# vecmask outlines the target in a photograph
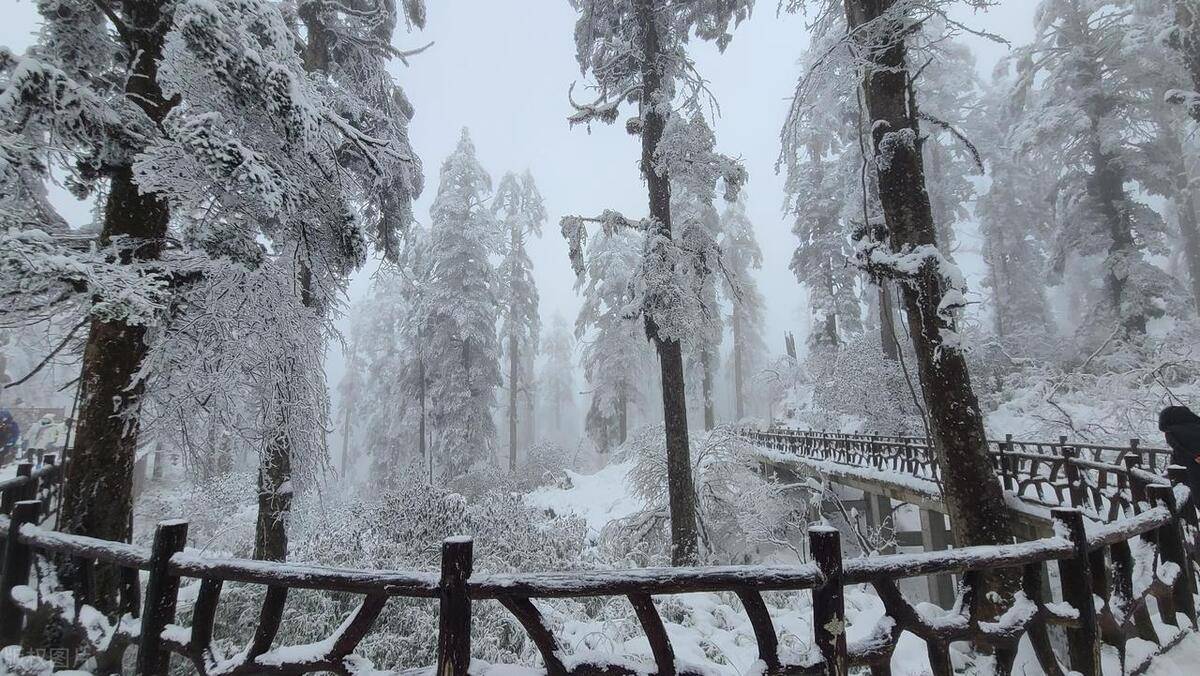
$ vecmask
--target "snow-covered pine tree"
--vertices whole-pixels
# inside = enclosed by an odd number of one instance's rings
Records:
[[[979,135],[977,140],[986,158],[989,186],[978,199],[976,210],[983,239],[982,254],[988,270],[982,284],[990,290],[989,309],[996,338],[1016,355],[1044,354],[1053,327],[1046,296],[1048,286],[1046,245],[1055,221],[1055,165],[1023,157],[1008,143],[1016,112],[1007,94],[1012,84],[1004,69],[998,69],[994,80],[982,100],[981,112],[974,125]]]
[[[658,350],[661,373],[669,482],[673,562],[680,565],[697,562],[699,554],[689,443],[681,339],[685,335],[679,313],[686,310],[670,287],[674,285],[679,248],[672,228],[669,174],[659,159],[665,127],[676,102],[695,113],[707,92],[685,47],[692,37],[715,42],[721,50],[732,40],[731,27],[749,16],[754,0],[696,0],[689,2],[665,2],[661,0],[572,0],[579,14],[576,25],[576,57],[583,72],[593,77],[598,95],[593,102],[575,105],[571,123],[615,122],[622,104],[637,102],[639,114],[627,121],[626,129],[641,136],[641,172],[647,183],[649,210],[646,269],[661,283],[658,312],[644,312],[648,334]],[[574,243],[581,244],[582,221],[573,218],[563,230]],[[580,248],[573,244],[576,259]]]
[[[792,232],[799,240],[789,266],[799,282],[807,288],[812,328],[807,337],[809,351],[835,350],[862,329],[861,308],[855,285],[860,273],[846,263],[851,253],[851,233],[868,221],[879,220],[879,209],[873,177],[866,175],[858,137],[860,126],[855,82],[850,72],[852,62],[844,50],[837,47],[840,36],[833,30],[819,33],[802,57],[803,67],[821,80],[823,86],[811,88],[812,95],[793,106],[785,134],[786,144],[779,163],[786,167],[784,211],[794,217]]]
[[[362,259],[366,231],[378,242],[401,235],[409,217],[395,209],[392,218],[355,219],[350,204],[362,202],[376,181],[392,185],[395,200],[408,201],[419,189],[419,169],[406,137],[407,118],[341,88],[337,80],[310,80],[300,57],[314,37],[295,26],[288,2],[124,2],[114,5],[71,0],[39,2],[45,25],[40,44],[23,57],[4,54],[4,134],[18,139],[55,138],[51,153],[40,154],[44,144],[12,145],[19,153],[6,156],[4,182],[46,178],[51,168],[62,168],[78,193],[101,195],[106,222],[99,241],[118,244],[122,251],[91,257],[60,237],[56,260],[75,257],[89,272],[70,284],[93,327],[85,350],[76,456],[67,480],[67,529],[117,541],[127,537],[130,475],[142,414],[156,409],[139,401],[156,373],[146,362],[150,327],[167,303],[147,293],[164,291],[164,280],[203,285],[193,296],[237,303],[237,296],[212,296],[210,290],[249,273],[258,279],[226,290],[250,295],[273,274],[293,274],[289,287],[314,297],[335,290],[334,280]],[[399,10],[392,2],[374,8],[330,10],[348,19],[347,41],[359,30],[391,33]],[[342,54],[380,76],[390,53],[379,45]],[[263,425],[323,429],[322,404],[288,423],[275,416],[259,417]],[[358,127],[367,112],[390,119],[391,133]],[[231,313],[182,304],[172,306],[195,314],[212,311],[212,328]],[[98,580],[100,607],[115,593],[115,578]],[[175,253],[167,241],[204,252],[213,262]],[[399,94],[389,78],[375,77],[375,90]],[[21,225],[32,237],[34,227],[56,228],[55,218]],[[419,1],[404,5],[410,19],[424,16]],[[115,300],[108,281],[131,281]],[[187,364],[178,353],[155,361],[160,364]],[[322,341],[320,328],[291,335]],[[3,192],[34,201],[39,190]],[[154,340],[171,340],[171,327],[163,327]],[[280,367],[262,363],[254,371],[260,375]],[[299,261],[300,269],[280,267],[282,260]],[[176,352],[187,352],[188,341],[175,341]],[[282,401],[260,409],[285,410]],[[168,380],[178,383],[187,376],[173,373]],[[313,278],[297,285],[295,275]],[[121,415],[112,416],[114,400]]]
[[[669,119],[660,145],[658,158],[670,180],[673,227],[688,264],[682,273],[696,300],[695,328],[684,338],[683,345],[689,370],[697,374],[700,380],[701,405],[705,430],[711,430],[716,424],[714,392],[723,325],[718,299],[723,263],[719,245],[721,220],[714,203],[723,173],[738,165],[733,159],[716,153],[714,133],[701,114],[693,113],[689,118],[673,114]],[[746,178],[741,174],[737,179],[739,186]]]
[[[1173,0],[1174,24],[1166,34],[1168,43],[1178,53],[1188,77],[1179,79],[1175,88],[1167,91],[1165,100],[1174,104],[1182,104],[1196,121],[1200,123],[1200,0]],[[1152,0],[1148,0],[1148,4],[1156,4]]]
[[[140,295],[138,289],[161,290],[167,275],[155,275],[168,232],[169,212],[164,199],[139,191],[132,166],[135,156],[156,141],[158,125],[174,105],[161,91],[157,72],[174,6],[148,0],[124,2],[108,17],[97,4],[74,0],[38,3],[44,26],[37,47],[22,57],[0,50],[0,123],[6,152],[0,165],[0,219],[19,234],[5,242],[6,253],[18,251],[21,237],[29,246],[42,241],[43,257],[72,254],[64,244],[63,220],[52,213],[42,186],[53,168],[63,170],[77,195],[89,194],[106,182],[98,245],[109,250],[117,264],[129,268],[130,299]],[[52,267],[22,266],[22,260],[6,257],[5,286],[18,289],[23,278],[61,288],[69,300],[74,293],[91,294],[94,299],[46,304],[37,301],[61,298],[50,289],[19,296],[5,294],[8,309],[80,313],[72,323],[88,328],[83,354],[74,454],[67,472],[63,518],[63,530],[116,541],[129,540],[132,505],[132,472],[139,430],[135,412],[144,387],[134,380],[146,350],[146,329],[163,307],[156,302],[140,308],[82,278],[73,280]],[[115,609],[118,583],[115,569],[97,571],[95,603],[101,609]]]
[[[930,426],[931,443],[942,472],[943,496],[960,543],[988,545],[1009,543],[1012,539],[1006,502],[989,460],[982,414],[973,390],[956,325],[956,312],[964,304],[962,275],[940,252],[924,174],[920,114],[921,92],[912,86],[910,64],[914,50],[923,60],[937,57],[936,48],[955,28],[949,25],[942,36],[911,30],[941,17],[956,3],[952,0],[918,4],[894,0],[813,0],[801,3],[821,16],[817,34],[840,41],[836,50],[851,56],[849,74],[861,89],[873,154],[870,169],[876,175],[886,229],[872,227],[862,231],[855,260],[876,279],[898,280],[911,335]],[[838,71],[825,71],[829,77],[813,76],[811,70],[796,88],[801,108],[810,95],[827,87],[845,87]],[[1014,581],[991,576],[986,583],[995,590]],[[991,594],[980,594],[980,603],[997,611]],[[785,151],[796,145],[785,125]]]
[[[575,322],[575,336],[581,351],[580,362],[592,396],[588,414],[589,428],[597,426],[604,431],[603,439],[618,446],[628,439],[630,408],[638,409],[646,403],[639,379],[653,355],[647,350],[643,326],[638,322],[632,285],[640,267],[644,236],[627,228],[608,235],[599,232],[593,235],[588,247],[584,273],[577,278],[576,290],[582,294],[582,304]]]
[[[498,185],[492,206],[502,230],[506,235],[502,258],[498,271],[502,348],[507,358],[508,422],[509,469],[515,470],[518,458],[518,397],[523,391],[527,396],[532,385],[529,365],[537,355],[540,324],[538,305],[539,295],[532,274],[532,263],[525,248],[528,238],[541,235],[542,224],[547,220],[544,203],[530,171],[519,177],[511,172],[505,174]]]
[[[553,430],[557,441],[562,442],[566,441],[570,431],[564,429],[565,414],[573,409],[575,398],[574,369],[574,353],[575,347],[566,319],[557,311],[553,316],[542,344],[542,354],[544,359],[539,380],[539,392],[543,398],[544,406],[553,422]]]
[[[429,279],[418,308],[418,333],[428,347],[425,368],[430,422],[433,432],[433,453],[451,479],[465,473],[476,462],[495,462],[496,425],[491,414],[500,380],[500,350],[497,337],[498,281],[488,255],[499,248],[501,234],[488,203],[492,190],[491,178],[479,163],[468,130],[464,129],[455,149],[442,164],[438,191],[431,209],[431,229],[428,256],[430,268]]]
[[[423,368],[430,345],[420,337],[417,310],[428,287],[429,262],[427,230],[414,228],[409,237],[409,243],[395,267],[388,266],[377,273],[368,296],[354,307],[354,345],[363,371],[362,382],[357,396],[356,415],[364,452],[370,459],[370,482],[377,485],[389,483],[406,465],[419,461],[428,463],[426,423],[428,406],[425,395],[427,385]]]
[[[753,225],[746,213],[744,195],[739,195],[739,199],[727,205],[722,214],[720,247],[727,273],[721,288],[729,307],[728,322],[732,337],[731,354],[733,391],[735,420],[740,422],[746,415],[748,400],[754,400],[748,394],[751,376],[764,364],[767,351],[763,336],[764,326],[764,299],[754,278],[754,271],[762,267],[762,254],[755,235]]]
[[[1103,257],[1099,267],[1104,280],[1104,295],[1081,324],[1082,332],[1100,330],[1087,341],[1089,346],[1119,327],[1121,336],[1135,341],[1145,334],[1148,319],[1164,315],[1173,281],[1145,258],[1162,240],[1165,224],[1156,212],[1133,198],[1128,187],[1134,139],[1138,82],[1132,76],[1127,46],[1137,28],[1127,19],[1130,0],[1114,3],[1107,0],[1043,0],[1038,9],[1035,41],[1018,52],[1020,75],[1012,95],[1022,104],[1022,115],[1013,132],[1014,145],[1040,158],[1051,159],[1059,170],[1059,206],[1053,236],[1052,266],[1061,273],[1070,255]]]
[[[1200,3],[1177,2],[1178,12],[1164,4],[1149,2],[1134,2],[1131,20],[1133,27],[1127,49],[1133,85],[1141,87],[1141,94],[1135,100],[1140,132],[1133,143],[1138,150],[1131,172],[1142,188],[1169,201],[1174,228],[1183,244],[1181,255],[1187,273],[1193,314],[1200,310],[1200,221],[1198,217],[1196,193],[1192,178],[1196,173],[1198,148],[1194,134],[1195,126],[1187,108],[1172,103],[1180,84],[1189,80],[1187,57],[1188,51],[1182,47],[1186,30],[1175,30],[1176,23],[1182,15],[1200,15]],[[1177,234],[1172,232],[1167,238],[1168,243]],[[1200,108],[1194,108],[1192,114],[1200,114]]]
[[[938,47],[938,57],[921,68],[914,84],[923,92],[920,112],[923,119],[926,136],[922,146],[929,196],[940,248],[952,263],[959,244],[955,226],[970,218],[968,206],[975,198],[975,186],[970,177],[982,173],[982,161],[970,137],[974,135],[973,127],[966,124],[974,121],[982,93],[978,78],[975,59],[970,47],[960,41],[942,40]],[[945,31],[941,21],[933,21],[924,29],[933,32],[935,38]]]

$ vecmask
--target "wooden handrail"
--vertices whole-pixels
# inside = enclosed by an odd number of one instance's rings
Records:
[[[163,522],[153,549],[56,532],[35,525],[36,499],[20,501],[23,524],[13,533],[7,516],[0,519],[6,561],[16,562],[4,579],[0,599],[15,600],[11,587],[27,579],[25,562],[40,554],[119,566],[137,591],[137,570],[149,571],[141,639],[139,674],[164,674],[169,651],[191,659],[200,673],[208,673],[213,626],[223,584],[230,581],[267,587],[254,635],[235,662],[221,665],[222,673],[294,674],[327,671],[347,673],[347,660],[394,596],[440,600],[439,676],[467,676],[472,601],[496,599],[511,613],[541,653],[548,674],[632,674],[644,669],[567,659],[534,601],[578,597],[624,597],[642,625],[660,675],[681,671],[653,597],[700,592],[732,592],[740,598],[768,672],[845,674],[852,665],[884,670],[904,630],[926,641],[935,675],[950,674],[949,643],[981,640],[994,647],[999,671],[1010,670],[1018,641],[1027,636],[1047,673],[1061,673],[1045,629],[1052,624],[1068,628],[1071,668],[1088,676],[1098,676],[1099,643],[1118,636],[1157,639],[1145,600],[1154,596],[1168,623],[1178,610],[1197,622],[1192,593],[1200,540],[1194,503],[1176,467],[1169,480],[1140,468],[1140,456],[1124,455],[1122,465],[1077,456],[1078,445],[1042,444],[1056,453],[1015,452],[1007,441],[989,450],[1008,477],[1017,477],[1017,495],[1032,485],[1048,485],[1060,501],[1093,503],[1093,519],[1105,519],[1099,502],[1112,506],[1110,523],[1089,524],[1081,510],[1049,503],[1056,521],[1055,536],[1014,544],[842,559],[839,533],[819,526],[808,534],[813,563],[790,566],[729,566],[474,574],[470,539],[456,538],[444,542],[442,572],[375,570],[209,557],[183,549],[185,522]],[[744,434],[781,447],[814,453],[818,459],[862,463],[886,455],[887,462],[917,475],[935,471],[918,439],[787,431]],[[303,650],[271,649],[291,588],[350,593],[363,599],[332,636]],[[781,663],[776,630],[761,596],[764,591],[813,590],[815,663],[802,666]],[[900,579],[952,573],[962,576],[955,618],[934,621],[924,616],[898,591]],[[1003,622],[987,624],[975,616],[975,599],[985,573],[1001,569],[1020,570],[1025,607]],[[881,597],[891,621],[875,628],[866,639],[846,645],[843,587],[870,583]],[[180,579],[200,580],[190,631],[159,631],[173,624]],[[1177,574],[1140,576],[1154,581],[1134,599],[1133,567],[1161,560],[1176,566]],[[1064,600],[1076,610],[1049,603],[1039,588],[1051,561],[1059,565]],[[52,466],[6,485],[23,496],[62,479]],[[1157,548],[1159,556],[1132,558],[1130,541]],[[21,625],[10,618],[4,628],[10,634]]]

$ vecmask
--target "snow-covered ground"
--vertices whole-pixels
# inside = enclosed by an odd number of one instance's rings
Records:
[[[678,659],[707,673],[743,676],[760,668],[753,631],[735,595],[702,593],[657,598]],[[641,508],[643,502],[629,493],[627,476],[634,463],[628,461],[609,465],[592,474],[567,473],[571,481],[567,487],[540,488],[526,498],[532,506],[571,513],[585,519],[592,534],[598,534],[609,521],[629,516]],[[571,619],[561,628],[560,642],[578,658],[597,652],[648,661],[653,658],[647,641],[633,619],[617,613],[610,619],[600,612],[599,619]],[[785,662],[796,663],[812,649],[811,600],[807,593],[769,593],[765,595],[775,627],[781,633],[780,646]],[[846,589],[847,637],[850,642],[867,637],[886,619],[883,605],[867,585]],[[1200,662],[1200,637],[1191,633],[1162,657],[1156,657],[1147,674],[1158,675],[1193,673]],[[925,644],[914,635],[903,633],[892,659],[893,674],[919,676],[931,673]],[[990,659],[969,654],[965,645],[952,645],[952,656],[957,672],[972,674],[992,674]],[[1030,676],[1043,673],[1027,640],[1022,641],[1012,673]],[[1155,646],[1135,639],[1128,644],[1127,666],[1139,664],[1152,656]],[[1116,676],[1123,673],[1116,651],[1106,647],[1103,656],[1105,675]],[[1178,629],[1161,623],[1155,614],[1156,629],[1167,642],[1177,637]],[[919,604],[918,611],[933,616],[946,612],[932,604]]]

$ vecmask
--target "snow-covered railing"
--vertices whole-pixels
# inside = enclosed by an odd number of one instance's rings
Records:
[[[127,646],[138,645],[137,674],[165,674],[171,653],[187,658],[201,674],[361,673],[364,662],[353,654],[395,597],[436,599],[439,606],[437,674],[444,676],[466,675],[470,662],[473,603],[497,601],[513,615],[538,651],[546,674],[660,675],[701,672],[704,666],[680,663],[654,599],[677,594],[712,592],[736,595],[753,631],[765,674],[846,674],[851,667],[870,668],[873,674],[886,674],[903,632],[924,640],[935,676],[950,676],[950,643],[965,641],[990,648],[1000,675],[1011,671],[1020,641],[1026,637],[1046,674],[1063,674],[1067,668],[1088,676],[1099,676],[1101,644],[1113,645],[1123,657],[1127,641],[1136,638],[1166,646],[1172,639],[1163,626],[1196,624],[1197,514],[1179,468],[1171,469],[1170,483],[1127,470],[1131,509],[1108,523],[1071,506],[1050,509],[1054,536],[1010,545],[843,559],[840,532],[827,526],[809,529],[811,564],[792,566],[736,566],[473,575],[473,544],[469,537],[443,541],[441,573],[357,569],[209,557],[185,549],[187,522],[161,522],[150,549],[56,532],[40,526],[43,500],[19,500],[0,526],[5,545],[0,587],[0,646],[20,643],[23,617],[44,613],[47,604],[64,610],[67,621],[79,622],[78,605],[88,603],[87,585],[72,598],[30,589],[30,571],[35,559],[73,562],[76,578],[89,578],[78,571],[118,571],[124,583],[119,604],[127,616],[92,655],[101,663],[118,665]],[[547,600],[568,597],[623,597],[629,603],[647,639],[654,664],[644,664],[621,656],[569,655],[538,607]],[[303,646],[275,645],[290,590],[295,588],[334,591],[362,598],[357,606],[327,639]],[[217,611],[226,584],[254,585],[266,590],[252,635],[245,636],[245,648],[224,653],[213,646]],[[777,629],[762,594],[785,589],[812,594],[811,651],[797,656],[782,656]],[[909,601],[900,590],[900,581],[922,575],[959,575],[957,602],[946,612]],[[847,641],[844,588],[869,584],[888,612],[857,640]],[[182,581],[198,581],[189,627],[175,623]],[[1051,625],[1065,629],[1069,650],[1061,665],[1048,639]],[[985,592],[997,585],[1015,592],[1010,598]],[[1058,585],[1051,590],[1047,566],[1056,565]],[[1126,664],[1128,674],[1145,665]]]
[[[1146,486],[1168,481],[1155,471],[1165,471],[1170,450],[1144,447],[1135,439],[1126,447],[1068,443],[1064,436],[1057,442],[1015,441],[1009,436],[1002,440],[988,441],[988,453],[1004,488],[1024,501],[1044,507],[1071,506],[1089,510],[1097,519],[1110,520],[1136,512],[1137,496],[1143,494]],[[752,444],[773,451],[776,457],[790,456],[847,467],[875,469],[940,484],[940,469],[926,440],[914,437],[835,433],[778,428],[765,431],[746,429],[741,432]]]
[[[46,514],[53,515],[57,513],[59,491],[65,465],[59,462],[57,454],[44,454],[36,465],[31,462],[17,463],[15,477],[0,480],[0,514],[9,514],[17,501],[28,499],[41,498],[45,504]]]

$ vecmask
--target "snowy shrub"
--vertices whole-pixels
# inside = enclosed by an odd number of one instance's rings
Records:
[[[813,379],[812,403],[808,411],[801,415],[801,421],[812,428],[887,434],[923,434],[922,414],[914,402],[914,390],[910,388],[910,380],[918,398],[920,391],[913,357],[907,357],[905,362],[890,360],[885,357],[876,337],[864,334],[853,338],[839,349],[813,351],[804,364]],[[905,364],[910,368],[906,378]]]
[[[1136,345],[1113,339],[1077,362],[1031,366],[1006,377],[1003,393],[987,416],[990,436],[1013,434],[1020,438],[1054,438],[1064,434],[1072,440],[1124,445],[1130,438],[1139,437],[1145,445],[1163,446],[1162,436],[1157,427],[1157,415],[1164,406],[1181,403],[1195,407],[1200,401],[1200,388],[1196,384],[1200,374],[1200,323],[1178,322],[1163,335]]]
[[[730,427],[719,426],[708,433],[693,435],[691,443],[698,520],[703,547],[710,562],[739,564],[758,561],[782,548],[803,559],[797,543],[809,523],[807,497],[759,471],[759,464],[750,445]],[[610,522],[601,533],[600,558],[610,564],[643,566],[668,564],[670,556],[668,493],[664,439],[661,427],[647,427],[637,430],[619,452],[621,461],[632,460],[633,466],[628,476],[630,491],[646,503],[646,508],[628,517]]]
[[[296,511],[290,560],[324,565],[397,570],[439,571],[441,542],[445,538],[463,534],[473,536],[476,573],[577,569],[582,565],[584,522],[570,517],[557,517],[525,505],[521,494],[499,489],[470,500],[445,488],[429,485],[418,466],[404,470],[395,485],[378,495],[347,500],[330,494]],[[392,598],[375,626],[356,652],[379,666],[391,668],[430,665],[436,660],[437,600]],[[278,638],[282,644],[303,644],[329,636],[363,599],[355,595],[292,590]],[[476,604],[473,624],[475,657],[494,663],[529,663],[537,652],[520,626],[497,602]],[[226,585],[218,625],[218,644],[228,654],[234,654],[254,628],[264,589],[258,586]],[[577,603],[569,602],[572,615],[582,614]]]

